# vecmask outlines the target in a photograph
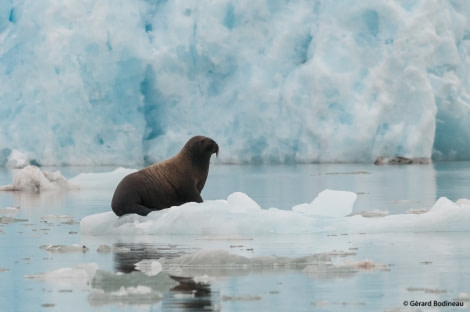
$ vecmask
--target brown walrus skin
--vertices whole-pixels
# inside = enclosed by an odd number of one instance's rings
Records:
[[[186,143],[178,154],[169,159],[152,165],[134,173],[127,175],[118,185],[113,196],[111,204],[112,209],[117,216],[133,213],[144,216],[153,211],[167,208],[189,202],[203,202],[202,198],[200,194],[205,184],[208,173],[211,155],[214,153],[218,156],[219,147],[215,141],[210,138],[202,136],[195,136]]]

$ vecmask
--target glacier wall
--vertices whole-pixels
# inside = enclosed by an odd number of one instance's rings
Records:
[[[351,162],[371,162],[378,156],[433,157],[437,159],[470,159],[470,2],[462,0],[380,1],[244,0],[197,1],[129,0],[3,0],[0,5],[0,166],[18,162],[29,162],[47,165],[119,165],[142,164],[161,160],[174,154],[191,135],[202,134],[213,137],[222,147],[218,162],[232,163]]]

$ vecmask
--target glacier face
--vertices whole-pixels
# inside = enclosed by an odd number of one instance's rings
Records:
[[[42,165],[69,165],[142,164],[164,159],[177,152],[191,135],[202,134],[214,138],[221,148],[219,162],[370,162],[378,156],[433,157],[437,159],[470,159],[470,23],[470,2],[461,0],[381,1],[374,0],[354,1],[264,0],[260,1],[210,0],[193,1],[137,0],[133,1],[95,0],[45,1],[23,0],[4,0],[0,5],[0,166],[10,163],[15,154]]]

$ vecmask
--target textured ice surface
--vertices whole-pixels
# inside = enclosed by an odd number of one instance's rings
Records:
[[[327,197],[323,191],[317,198],[323,197],[322,201],[314,201],[311,205],[311,210],[308,204],[293,207],[297,210],[280,210],[276,208],[262,209],[253,200],[243,193],[233,193],[225,200],[211,200],[200,203],[189,203],[150,213],[146,218],[133,214],[118,218],[113,212],[109,212],[91,215],[81,219],[81,231],[83,235],[134,235],[159,234],[215,236],[239,235],[244,236],[279,234],[294,234],[323,232],[358,233],[457,231],[470,231],[470,205],[468,200],[460,200],[457,204],[444,197],[440,198],[432,208],[427,212],[419,214],[401,214],[372,218],[365,217],[361,215],[347,216],[352,210],[355,197],[348,192],[338,192],[328,191],[338,197]],[[304,213],[309,210],[316,213]],[[316,203],[321,202],[321,207]]]
[[[38,193],[46,191],[63,191],[71,189],[76,189],[79,187],[68,183],[59,171],[50,172],[48,171],[43,171],[36,166],[28,165],[15,174],[12,184],[0,186],[0,191],[21,191],[34,193]]]
[[[312,215],[334,217],[342,217],[347,215],[351,213],[353,209],[354,203],[357,197],[356,193],[345,191],[324,190],[309,204],[304,204],[293,206],[291,210],[302,213],[306,215]]]
[[[233,0],[211,1],[126,1],[117,6],[113,0],[90,0],[50,1],[47,6],[36,0],[7,1],[0,4],[0,165],[21,166],[29,162],[47,165],[80,164],[137,164],[166,158],[174,154],[191,135],[200,134],[211,136],[220,144],[220,162],[261,162],[372,161],[378,156],[434,157],[441,159],[470,159],[470,64],[468,58],[470,47],[470,1],[349,1],[289,1],[263,0],[254,2]]]

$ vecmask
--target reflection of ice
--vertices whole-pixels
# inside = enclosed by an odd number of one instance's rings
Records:
[[[92,215],[83,218],[81,222],[81,230],[83,235],[119,235],[166,234],[214,236],[225,236],[235,235],[248,236],[272,234],[300,234],[320,232],[361,233],[407,232],[454,231],[470,231],[470,205],[468,200],[461,200],[456,203],[441,197],[428,212],[419,214],[406,214],[392,215],[375,218],[366,218],[360,215],[344,217],[352,211],[355,196],[349,192],[339,192],[329,191],[326,195],[323,191],[318,197],[323,197],[320,204],[315,200],[310,204],[305,204],[294,206],[294,210],[280,210],[275,208],[263,209],[244,193],[233,193],[225,200],[210,200],[203,203],[189,203],[179,206],[152,212],[146,217],[131,214],[118,218],[111,212]]]
[[[284,270],[296,270],[312,278],[329,279],[350,277],[361,271],[388,271],[388,265],[374,262],[370,259],[358,260],[344,259],[340,261],[336,261],[338,257],[343,257],[343,253],[333,252],[328,252],[299,257],[281,257],[273,255],[252,257],[246,257],[215,249],[216,250],[202,250],[192,253],[169,259],[162,258],[158,260],[164,271],[174,276],[182,276],[191,277],[196,281],[202,281],[208,283],[212,283],[223,277],[241,275],[245,275],[256,272],[278,272]]]
[[[91,282],[95,275],[98,269],[98,265],[94,263],[87,264],[82,264],[75,267],[69,268],[63,268],[52,271],[34,275],[26,275],[25,278],[60,284],[61,285],[73,285],[85,287]]]
[[[163,293],[178,285],[179,284],[164,273],[155,275],[150,277],[141,272],[133,272],[129,274],[118,274],[100,270],[97,264],[91,263],[68,268],[63,268],[52,271],[34,275],[25,275],[26,279],[38,280],[63,286],[76,286],[85,288],[90,290],[88,300],[91,305],[96,306],[111,304],[151,304],[157,302],[163,298]]]

